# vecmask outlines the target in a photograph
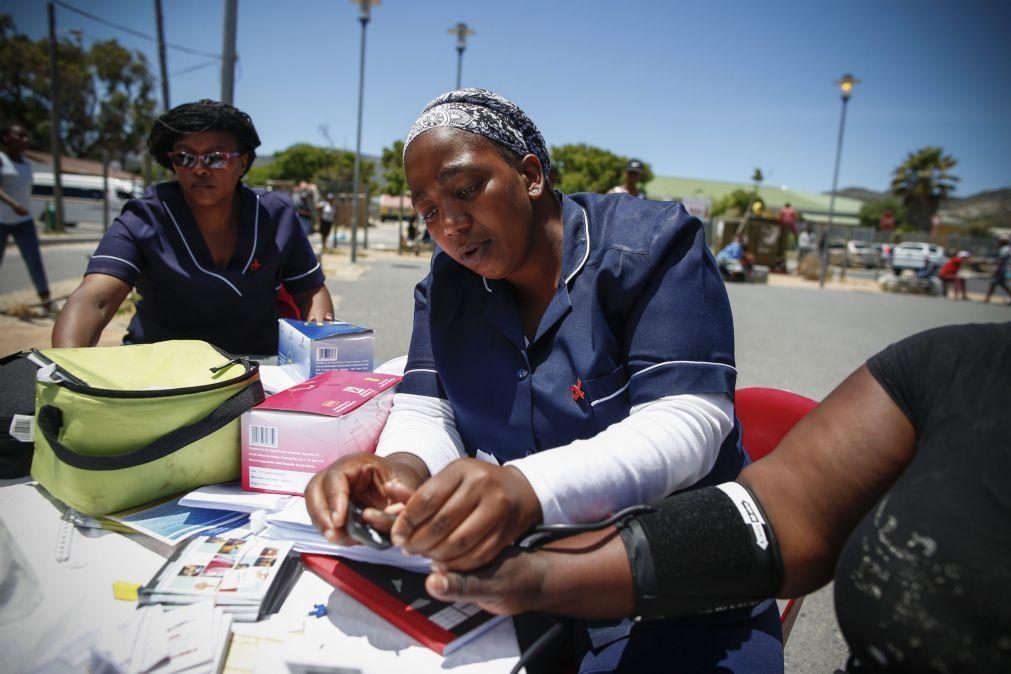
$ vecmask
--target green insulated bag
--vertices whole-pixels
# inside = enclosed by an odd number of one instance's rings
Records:
[[[147,344],[97,348],[57,348],[34,353],[33,360],[42,365],[36,386],[36,433],[31,475],[64,504],[91,516],[105,515],[208,484],[237,480],[240,468],[240,415],[264,398],[257,363],[225,353],[202,341],[181,340]]]

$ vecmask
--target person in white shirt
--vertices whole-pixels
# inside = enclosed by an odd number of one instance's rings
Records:
[[[28,148],[29,136],[25,128],[18,123],[0,128],[0,138],[4,149],[0,153],[0,263],[1,265],[9,236],[13,236],[43,306],[49,311],[52,307],[47,279],[41,256],[38,237],[32,217],[29,211],[32,183],[32,168],[23,153]]]
[[[644,194],[640,192],[639,185],[644,169],[643,163],[637,159],[630,159],[625,172],[625,178],[623,184],[614,187],[608,191],[608,194],[618,194],[625,193],[638,198],[645,198]]]

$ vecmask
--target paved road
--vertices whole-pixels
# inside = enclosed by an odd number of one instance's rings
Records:
[[[989,275],[977,272],[969,272],[971,275],[966,280],[967,291],[971,293],[977,293],[985,295],[989,287]],[[875,269],[849,268],[847,271],[847,277],[876,280],[881,273],[891,273],[890,269]],[[838,274],[838,270],[834,273]]]

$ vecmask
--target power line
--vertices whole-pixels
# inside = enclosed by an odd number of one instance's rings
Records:
[[[212,66],[217,66],[220,61],[216,59],[214,60],[204,61],[204,62],[172,72],[169,76],[174,77],[192,72],[201,69]]]
[[[131,28],[110,21],[60,1],[61,0],[53,0],[55,5],[107,26],[127,33],[146,40],[157,43],[156,38]],[[170,43],[165,43],[166,47],[193,55],[209,57],[220,60],[221,55]]]

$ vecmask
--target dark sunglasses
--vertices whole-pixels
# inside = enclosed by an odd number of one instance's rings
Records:
[[[218,151],[200,155],[182,151],[168,153],[168,157],[174,166],[189,169],[195,168],[198,161],[205,167],[209,169],[221,169],[226,168],[231,160],[244,154],[238,151],[228,152]]]

